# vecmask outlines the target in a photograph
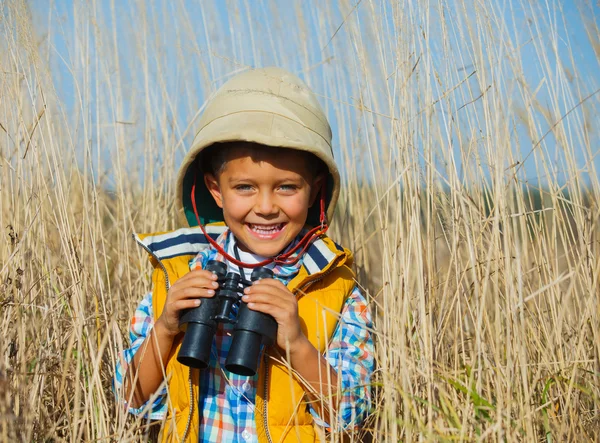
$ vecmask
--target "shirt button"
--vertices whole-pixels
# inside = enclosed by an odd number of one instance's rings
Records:
[[[252,387],[250,383],[247,381],[245,381],[242,386],[243,391],[246,392],[250,391]]]
[[[242,436],[244,440],[249,441],[251,438],[251,433],[246,429],[242,432]]]

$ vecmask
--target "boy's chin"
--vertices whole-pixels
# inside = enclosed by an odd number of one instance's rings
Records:
[[[256,242],[252,241],[244,242],[238,240],[238,245],[242,251],[254,254],[262,257],[269,258],[275,257],[281,253],[288,245],[289,242],[281,246],[279,241],[275,242]]]
[[[285,250],[297,235],[290,231],[290,226],[286,225],[285,227],[276,238],[270,239],[266,239],[258,238],[250,232],[247,226],[244,225],[243,232],[239,233],[234,232],[238,245],[242,251],[251,253],[263,257],[268,258],[275,257]]]

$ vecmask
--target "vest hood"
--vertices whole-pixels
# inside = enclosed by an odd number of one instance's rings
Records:
[[[193,228],[184,228],[173,231],[145,234],[134,234],[134,239],[149,253],[149,257],[155,266],[160,264],[164,261],[184,256],[189,258],[194,256],[211,245],[199,227]],[[346,265],[351,266],[353,259],[352,253],[324,235],[313,242],[303,256],[303,266],[307,276],[312,276],[326,270],[338,257],[343,257]],[[218,241],[219,237],[228,229],[226,225],[219,223],[206,225],[206,232],[213,240]]]

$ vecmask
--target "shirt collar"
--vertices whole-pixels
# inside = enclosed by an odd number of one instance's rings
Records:
[[[303,257],[295,263],[290,265],[273,264],[266,266],[272,269],[276,276],[280,278],[290,278],[298,273],[303,263]],[[227,251],[231,242],[236,240],[232,232],[228,229],[217,237],[216,242],[223,250]],[[282,254],[287,252],[294,248],[303,237],[307,231],[303,230],[298,235],[282,252]],[[211,258],[220,261],[225,261],[223,255],[211,246],[209,248],[214,250],[214,256]],[[291,255],[291,258],[297,258],[300,251],[298,250]],[[199,255],[205,255],[201,252],[193,259],[195,260],[200,259]]]

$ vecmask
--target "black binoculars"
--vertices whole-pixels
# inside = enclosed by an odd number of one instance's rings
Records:
[[[185,334],[177,358],[180,363],[193,368],[204,369],[208,366],[213,339],[217,329],[218,323],[235,323],[231,346],[225,361],[225,368],[232,373],[247,376],[254,376],[257,370],[261,344],[270,345],[274,343],[277,332],[277,323],[272,316],[259,312],[250,310],[246,303],[240,302],[241,297],[244,287],[249,285],[238,273],[227,272],[227,264],[214,260],[207,262],[205,269],[217,275],[219,287],[212,298],[203,298],[200,306],[196,308],[185,310],[182,314],[179,321],[179,327]],[[266,268],[257,268],[252,271],[251,278],[252,282],[265,278],[273,278],[273,272]],[[239,306],[236,319],[231,319],[231,313],[235,305]]]

